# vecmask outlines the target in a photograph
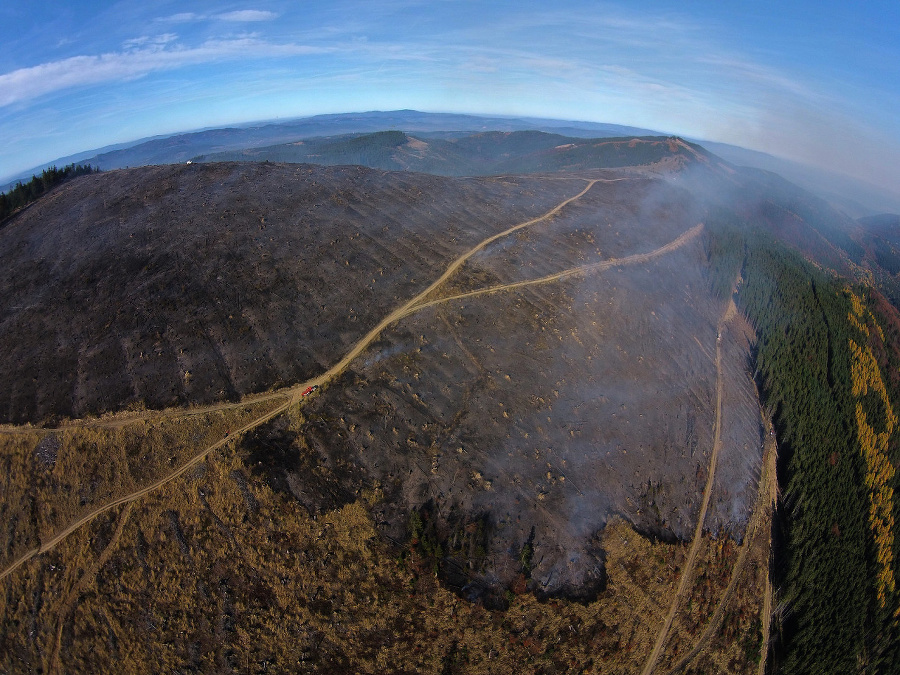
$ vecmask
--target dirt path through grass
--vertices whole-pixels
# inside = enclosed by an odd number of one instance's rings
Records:
[[[756,502],[740,553],[734,566],[729,583],[705,629],[690,652],[683,657],[667,675],[673,675],[682,672],[707,645],[717,630],[733,593],[741,576],[752,545],[759,532],[760,527],[770,524],[772,512],[777,496],[777,480],[776,467],[777,447],[769,435],[763,461]],[[765,584],[764,600],[761,617],[763,635],[758,675],[764,675],[771,610],[771,588],[767,569]]]
[[[716,370],[717,374],[716,395],[716,411],[713,440],[713,445],[702,502],[690,550],[683,567],[676,593],[672,600],[666,619],[658,634],[655,645],[641,672],[642,675],[651,675],[668,638],[672,623],[679,606],[688,593],[694,565],[702,542],[703,527],[713,488],[717,461],[721,447],[722,402],[724,386],[721,367],[722,353],[721,335],[733,313],[732,304],[730,300],[717,326],[718,336],[716,346]]]
[[[765,675],[769,648],[772,614],[773,590],[769,572],[767,572],[765,583],[764,600],[762,615],[762,629],[763,633],[761,643],[761,650],[759,663],[757,671],[757,675]]]
[[[774,598],[774,589],[771,582],[771,558],[770,565],[766,573],[764,599],[762,614],[762,636],[761,655],[758,670],[758,675],[765,675],[771,635],[771,628]],[[777,442],[771,420],[767,420],[768,439],[770,443],[770,455],[767,459],[767,465],[768,475],[765,498],[773,513],[777,507],[780,496],[777,474]],[[771,556],[772,540],[772,531],[770,525],[769,532],[769,550]]]
[[[286,402],[234,431],[227,437],[209,446],[178,468],[154,482],[132,493],[120,497],[89,512],[35,548],[28,551],[0,572],[0,581],[30,559],[53,548],[74,531],[106,512],[118,506],[130,503],[154,491],[180,476],[204,459],[209,453],[222,447],[234,437],[251,430],[285,411],[298,400],[296,395],[287,397]]]
[[[126,525],[132,508],[131,503],[127,503],[118,519],[114,533],[109,542],[101,553],[91,565],[73,585],[58,610],[57,627],[53,650],[46,672],[51,673],[63,673],[59,660],[62,643],[62,635],[66,624],[70,619],[80,594],[85,592],[96,580],[96,576],[109,559],[116,548]]]
[[[38,427],[26,426],[20,427],[0,426],[0,434],[19,434],[39,432],[56,432],[78,428],[118,429],[137,422],[165,419],[179,419],[237,408],[280,398],[292,395],[293,391],[303,385],[297,385],[293,387],[272,392],[244,397],[238,402],[225,402],[188,408],[169,408],[169,409],[114,413],[107,418],[85,419],[68,421],[56,427]]]

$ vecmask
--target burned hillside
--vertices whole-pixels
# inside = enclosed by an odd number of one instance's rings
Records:
[[[706,206],[686,189],[647,170],[594,170],[568,174],[452,179],[351,167],[209,164],[112,172],[73,181],[21,213],[0,231],[7,288],[0,334],[12,347],[1,364],[14,386],[2,395],[8,420],[43,420],[43,425],[0,426],[7,490],[3,577],[45,603],[0,605],[4,618],[32,622],[46,655],[11,638],[3,645],[25,662],[103,664],[105,657],[88,649],[99,629],[115,636],[110,653],[133,644],[144,626],[165,623],[160,638],[128,653],[175,664],[231,666],[259,645],[258,663],[317,662],[350,652],[354,663],[376,663],[386,645],[418,645],[403,662],[414,662],[424,639],[414,627],[438,603],[431,626],[462,611],[500,624],[502,635],[527,635],[524,652],[554,664],[555,616],[600,612],[602,622],[574,624],[564,650],[578,660],[596,650],[606,662],[638,663],[670,629],[647,619],[689,602],[689,609],[663,662],[673,665],[687,637],[697,639],[709,615],[728,601],[733,580],[748,607],[764,576],[766,549],[762,419],[752,375],[753,332],[732,303],[741,267],[717,268]],[[181,624],[163,618],[192,597],[191,639],[164,657],[157,653]],[[495,649],[476,639],[432,646],[430,659],[454,660],[458,643],[489,667]],[[753,641],[755,608],[728,621],[727,629]],[[278,608],[292,641],[254,621]],[[531,628],[506,627],[504,611],[529,606]],[[356,633],[349,643],[335,627],[352,615]],[[54,417],[115,412],[99,419],[63,420],[53,429]],[[702,564],[702,583],[674,592]],[[61,561],[85,571],[72,586]],[[106,629],[93,621],[114,604]],[[196,565],[197,588],[181,583]],[[28,577],[41,560],[53,566]],[[93,582],[101,592],[79,597]]]
[[[611,515],[620,514],[644,532],[666,539],[689,538],[698,515],[716,428],[717,341],[723,348],[722,452],[708,528],[741,537],[751,509],[762,445],[759,410],[749,365],[752,332],[736,318],[724,331],[718,325],[728,303],[713,296],[705,272],[705,253],[700,235],[656,258],[629,265],[630,256],[651,252],[697,226],[698,212],[686,195],[674,191],[655,202],[670,187],[651,181],[597,183],[576,207],[480,252],[451,279],[440,300],[389,329],[351,367],[308,406],[296,451],[327,467],[361,466],[384,494],[379,516],[392,539],[405,537],[410,511],[425,507],[447,538],[459,523],[484,519],[488,529],[487,558],[479,583],[504,587],[522,570],[522,547],[534,547],[529,569],[532,588],[545,594],[572,593],[602,577],[602,554],[592,539]],[[605,259],[622,263],[551,282],[452,299],[454,295],[536,278]],[[448,575],[456,565],[473,567],[464,556],[448,565]]]
[[[227,400],[312,377],[328,367],[395,306],[428,285],[437,271],[481,239],[521,220],[539,215],[576,191],[577,184],[526,177],[498,179],[446,179],[421,174],[387,173],[363,168],[224,164],[152,167],[87,176],[64,185],[11,220],[0,231],[0,380],[8,384],[0,392],[0,420],[17,422],[98,414],[140,405],[152,408]]]

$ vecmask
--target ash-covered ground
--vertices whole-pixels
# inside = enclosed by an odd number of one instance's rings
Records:
[[[282,416],[241,441],[250,467],[284,495],[320,514],[368,494],[382,532],[401,547],[413,537],[425,540],[445,582],[470,597],[496,597],[524,576],[536,592],[589,597],[605,582],[598,532],[617,513],[653,537],[689,539],[693,532],[708,476],[716,421],[717,376],[722,378],[721,449],[706,527],[740,537],[752,504],[761,453],[759,408],[748,366],[753,333],[736,315],[717,338],[718,326],[729,302],[712,294],[702,233],[665,254],[629,263],[629,256],[652,253],[702,223],[705,211],[685,190],[629,170],[584,174],[604,180],[550,219],[501,238],[470,258],[431,299],[547,276],[578,266],[617,259],[619,264],[534,285],[438,302],[388,327],[343,374],[304,402],[299,423]],[[322,374],[387,314],[428,287],[458,256],[493,234],[545,213],[586,186],[577,176],[453,179],[343,167],[225,164],[150,168],[90,176],[71,182],[11,220],[0,231],[0,380],[0,414],[5,422],[97,413],[143,403],[152,407],[217,401],[301,381]]]
[[[691,538],[708,475],[715,426],[717,326],[728,304],[710,294],[703,242],[697,237],[680,248],[645,263],[619,266],[533,286],[455,300],[424,309],[391,328],[341,377],[304,409],[306,422],[295,444],[311,465],[335,468],[332,485],[343,484],[351,492],[365,485],[379,485],[384,494],[376,509],[385,532],[398,542],[408,537],[411,509],[433,521],[434,535],[451,564],[444,566],[446,580],[473,596],[508,586],[524,571],[534,589],[543,594],[590,595],[603,584],[603,556],[595,537],[610,516],[619,513],[647,534],[667,538]],[[552,220],[489,246],[459,271],[444,294],[538,277],[578,265],[653,251],[697,224],[700,213],[686,195],[656,180],[597,184],[587,197]],[[722,444],[706,528],[740,537],[752,505],[761,454],[760,416],[749,366],[751,332],[736,316],[722,332]],[[302,475],[296,474],[292,490],[310,505],[316,501],[315,489],[304,492]],[[484,531],[482,543],[465,535]]]
[[[79,417],[142,404],[150,408],[221,401],[314,377],[332,365],[382,317],[424,288],[455,258],[488,236],[543,213],[584,187],[581,181],[548,181],[533,177],[459,179],[349,167],[243,163],[148,167],[86,176],[63,185],[0,227],[0,383],[0,422],[40,421],[55,416]]]

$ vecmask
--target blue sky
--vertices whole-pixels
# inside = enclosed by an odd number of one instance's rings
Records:
[[[0,15],[0,180],[39,164],[80,151],[154,135],[255,120],[296,117],[322,113],[396,109],[522,115],[619,123],[737,144],[846,173],[897,192],[900,163],[900,2],[652,2],[477,2],[469,0],[407,0],[307,2],[48,2],[1,4]]]

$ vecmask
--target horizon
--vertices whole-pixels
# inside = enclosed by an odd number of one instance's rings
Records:
[[[728,11],[714,3],[690,2],[673,9],[657,1],[637,12],[621,4],[570,2],[550,13],[535,3],[492,3],[475,7],[469,2],[426,3],[400,0],[377,5],[346,1],[323,7],[297,7],[287,2],[240,3],[164,2],[148,7],[94,1],[77,7],[0,8],[5,49],[0,61],[0,174],[4,183],[47,163],[104,147],[201,130],[362,111],[413,109],[418,111],[618,124],[743,147],[856,178],[898,196],[895,178],[900,168],[900,122],[892,112],[900,101],[900,9],[885,2],[861,7],[798,3],[788,8],[770,2]]]
[[[120,148],[132,148],[151,141],[225,129],[258,128],[271,125],[289,124],[324,117],[410,113],[430,115],[457,115],[475,118],[516,120],[520,121],[531,120],[537,122],[560,123],[560,129],[565,125],[606,125],[628,127],[634,125],[629,125],[589,120],[572,120],[522,115],[486,114],[467,112],[462,113],[450,111],[427,111],[405,108],[389,110],[361,110],[326,113],[308,116],[294,116],[283,118],[272,118],[244,121],[216,126],[207,126],[141,137],[97,147],[89,148],[52,159],[30,167],[17,174],[6,176],[0,176],[0,185],[5,183],[10,184],[29,178],[31,172],[54,166],[60,168],[69,163],[79,164],[88,160],[95,154],[100,154]],[[663,130],[648,130],[661,137],[681,137]],[[375,131],[351,132],[333,134],[339,136],[375,133],[380,133]],[[415,136],[416,130],[402,130]],[[554,132],[537,130],[542,133],[556,133]],[[386,128],[380,131],[390,131],[394,128]],[[696,139],[683,139],[692,142]],[[74,159],[83,156],[83,159]]]

